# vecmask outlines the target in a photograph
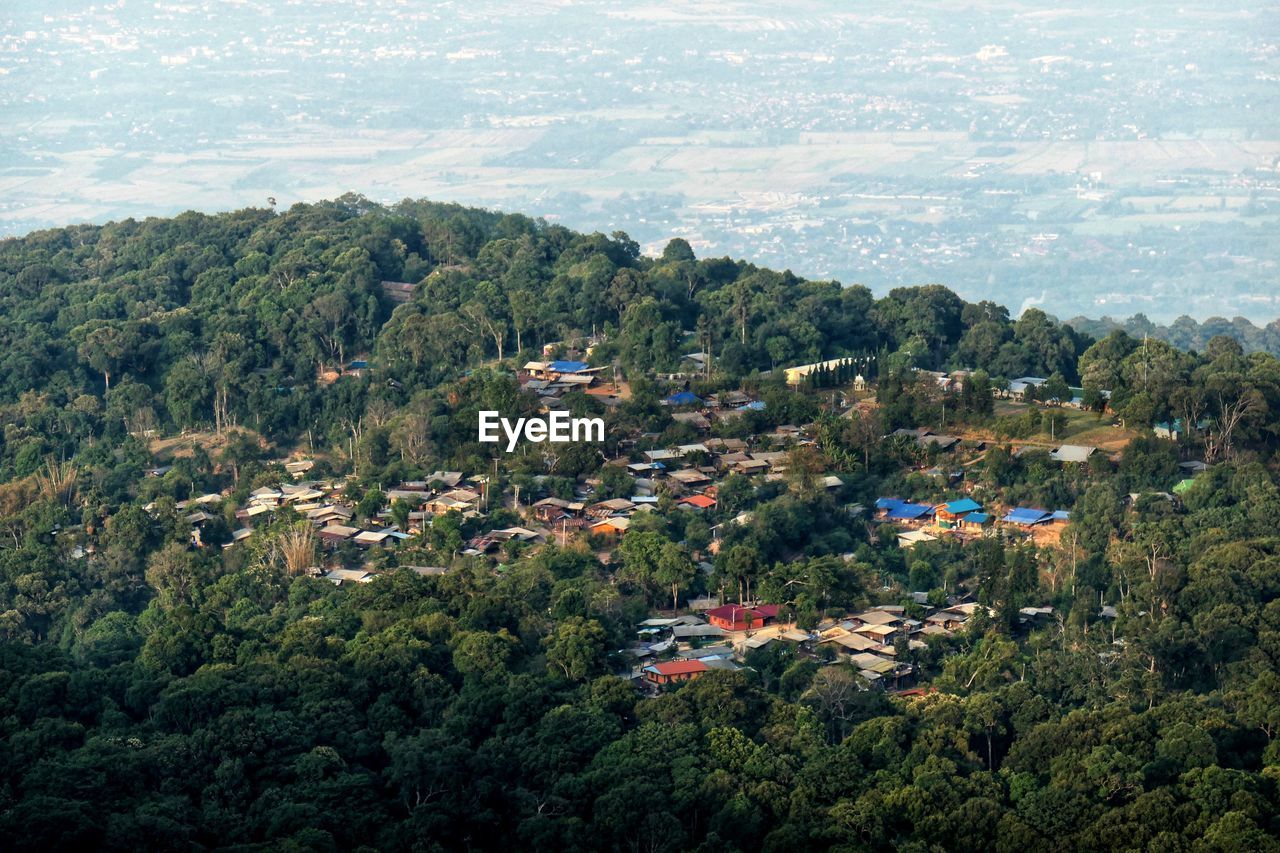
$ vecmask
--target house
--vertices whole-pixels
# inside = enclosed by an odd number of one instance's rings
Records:
[[[916,504],[894,498],[881,498],[876,501],[877,518],[883,521],[916,522],[924,522],[933,517],[935,510],[932,505]]]
[[[215,516],[203,510],[199,510],[184,517],[184,521],[188,524],[194,526],[198,526],[206,522],[213,520]]]
[[[553,523],[563,519],[577,517],[584,508],[584,503],[567,501],[553,497],[549,497],[536,502],[532,506],[533,515],[536,519],[545,523]]]
[[[401,568],[409,570],[420,576],[426,577],[431,576],[441,576],[447,574],[448,570],[447,567],[431,566],[401,566]]]
[[[864,652],[877,648],[881,645],[880,641],[864,635],[840,629],[832,629],[840,633],[833,633],[829,636],[824,636],[820,643],[832,642],[851,653]]]
[[[400,487],[402,488],[390,489],[386,492],[386,499],[388,503],[393,503],[398,500],[404,501],[412,506],[419,506],[424,504],[431,499],[432,495],[429,491]]]
[[[251,504],[244,509],[237,510],[235,514],[236,518],[241,521],[245,521],[270,512],[272,508],[268,505],[257,503],[259,504]]]
[[[1033,392],[1048,381],[1045,377],[1021,377],[1010,381],[1007,387],[1007,393],[1012,397],[1019,400],[1024,400],[1033,394]]]
[[[294,486],[285,484],[282,488],[284,503],[296,506],[308,504],[324,498],[325,493],[321,490],[301,485]]]
[[[1019,621],[1022,623],[1040,624],[1052,618],[1055,609],[1051,606],[1042,606],[1040,607],[1030,606],[1019,608]]]
[[[714,659],[729,659],[733,657],[734,651],[732,646],[728,644],[716,644],[716,645],[694,648],[684,649],[677,652],[679,658],[685,660],[700,660],[708,664]]]
[[[851,662],[858,667],[863,678],[874,683],[893,672],[895,667],[894,662],[867,652],[863,652],[851,655]]]
[[[177,502],[176,509],[184,509],[193,504],[202,505],[206,505],[218,503],[222,501],[222,495],[211,493],[207,493],[198,497]]]
[[[545,531],[531,529],[519,526],[492,530],[489,535],[497,541],[502,542],[513,540],[521,542],[542,542],[546,540],[547,535]]]
[[[322,528],[319,532],[319,536],[322,541],[328,544],[336,544],[353,538],[360,532],[358,528],[337,524],[331,524]]]
[[[764,627],[776,620],[780,607],[776,605],[761,605],[752,607],[738,604],[729,604],[708,610],[704,614],[710,623],[727,631],[742,631]]]
[[[824,370],[834,371],[851,363],[851,359],[841,358],[787,368],[783,369],[787,385],[797,386],[803,383],[804,379],[813,373]]]
[[[745,655],[747,652],[765,647],[778,639],[777,635],[772,633],[759,633],[744,639],[737,644],[737,648]]]
[[[989,514],[985,512],[970,512],[958,521],[958,528],[963,531],[970,532],[981,532],[989,529],[993,526],[994,518]]]
[[[717,639],[725,637],[726,633],[722,628],[708,624],[698,624],[694,625],[675,625],[671,627],[673,637],[677,640],[704,639],[712,638]]]
[[[386,546],[394,544],[396,540],[392,536],[391,531],[383,530],[366,530],[358,532],[352,539],[355,543],[361,547]]]
[[[462,472],[444,471],[435,471],[426,477],[425,480],[410,484],[404,484],[406,487],[411,486],[419,488],[433,487],[436,482],[441,483],[445,488],[450,489],[457,488],[463,480],[464,476]]]
[[[354,515],[354,509],[341,505],[329,505],[307,510],[306,515],[307,519],[319,525],[325,525],[344,522],[350,520]]]
[[[1003,523],[1029,528],[1036,525],[1046,523],[1052,520],[1054,514],[1041,509],[1019,507],[1010,509],[1006,516],[1002,519]]]
[[[608,518],[614,515],[630,512],[636,507],[632,501],[622,498],[614,498],[596,503],[587,508],[587,513],[590,517],[599,519]]]
[[[456,511],[465,515],[477,509],[481,496],[476,492],[466,489],[452,489],[432,499],[425,504],[427,511],[437,515],[442,515],[451,511]]]
[[[585,362],[568,360],[556,360],[552,361],[531,361],[526,363],[521,370],[526,376],[541,380],[557,382],[568,376],[582,376],[593,372]]]
[[[702,414],[695,412],[677,412],[672,415],[673,422],[686,424],[702,433],[711,430],[711,422]]]
[[[929,542],[937,541],[938,537],[920,530],[913,530],[898,534],[897,540],[900,548],[912,548],[919,544]]]
[[[427,511],[434,515],[443,515],[449,512],[454,511],[465,514],[471,507],[470,503],[455,500],[444,496],[440,496],[433,499],[426,505]]]
[[[597,535],[610,536],[616,536],[621,535],[627,531],[630,525],[630,519],[623,517],[611,517],[596,522],[590,528],[590,532]]]
[[[711,452],[720,454],[741,453],[746,451],[747,447],[747,443],[741,439],[723,438],[710,438],[703,442],[704,446]]]
[[[1202,418],[1195,424],[1194,429],[1188,429],[1183,419],[1179,418],[1172,421],[1157,422],[1152,429],[1153,433],[1158,437],[1179,442],[1188,432],[1192,435],[1206,431],[1212,426],[1212,422],[1206,418]]]
[[[767,472],[770,466],[766,460],[749,457],[744,459],[735,461],[732,465],[732,470],[737,473],[749,476]]]
[[[231,541],[223,545],[224,549],[229,547],[250,537],[254,532],[253,528],[244,527],[233,531],[231,535]]]
[[[947,435],[937,434],[925,428],[917,428],[913,429],[901,428],[890,434],[894,438],[907,438],[911,439],[922,448],[928,449],[932,445],[942,452],[947,452],[952,450],[961,443],[958,437]]]
[[[267,487],[262,487],[250,493],[250,501],[267,506],[274,506],[278,505],[283,495],[281,491]]]
[[[698,396],[688,391],[682,391],[671,395],[662,401],[664,405],[677,407],[701,405],[702,401]]]
[[[1059,462],[1076,464],[1085,463],[1096,450],[1093,446],[1072,445],[1068,444],[1059,447],[1050,452],[1050,457]]]
[[[714,499],[702,494],[697,494],[681,498],[677,501],[677,505],[700,511],[713,508],[717,505]]]
[[[787,463],[789,454],[784,451],[769,451],[767,452],[755,452],[751,454],[752,459],[764,462],[768,465],[771,470],[782,470]]]
[[[918,441],[921,446],[927,449],[931,446],[935,446],[939,451],[948,452],[952,450],[960,443],[960,439],[956,436],[936,434],[930,432],[919,437]]]
[[[937,506],[934,511],[939,524],[945,528],[956,527],[961,520],[968,515],[981,509],[980,504],[970,498],[965,498]]]
[[[901,630],[901,626],[895,623],[885,624],[865,624],[855,628],[854,633],[870,638],[883,645],[891,645]]]
[[[699,442],[691,444],[679,445],[675,448],[676,452],[683,456],[687,456],[690,454],[703,454],[708,455],[712,452],[705,445]]]
[[[315,465],[315,461],[308,459],[286,462],[284,466],[287,473],[296,479],[310,471]]]
[[[703,352],[696,352],[687,354],[681,356],[681,368],[685,367],[685,362],[689,363],[687,366],[699,372],[704,370],[711,358],[710,354]]]
[[[703,486],[710,483],[711,479],[708,475],[697,469],[691,468],[687,468],[671,472],[668,476],[670,479],[675,481],[684,486],[691,488]]]
[[[706,673],[709,669],[706,663],[701,660],[677,660],[653,664],[645,667],[642,672],[644,680],[654,685],[665,685],[692,680]]]
[[[850,618],[859,625],[878,625],[893,624],[902,620],[901,615],[896,615],[882,608],[874,608],[855,615]]]
[[[956,630],[964,626],[967,621],[980,609],[984,610],[989,616],[994,616],[996,612],[992,609],[976,602],[966,602],[953,605],[928,616],[925,621],[940,626],[949,631]]]
[[[356,569],[335,568],[327,572],[323,577],[340,587],[344,582],[357,583],[367,583],[373,580],[374,575],[368,571]]]

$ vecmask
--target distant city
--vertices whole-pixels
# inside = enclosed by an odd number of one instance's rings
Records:
[[[1066,10],[1053,3],[726,2],[660,3],[332,2],[118,2],[87,7],[68,2],[9,5],[1,37],[0,235],[83,221],[310,201],[356,191],[381,202],[418,196],[519,211],[585,230],[625,230],[650,253],[680,235],[702,256],[730,255],[810,277],[866,284],[881,293],[896,285],[941,282],[968,298],[1041,308],[1058,316],[1244,317],[1261,324],[1280,316],[1280,171],[1280,6],[1203,2],[1120,6],[1088,0]]]

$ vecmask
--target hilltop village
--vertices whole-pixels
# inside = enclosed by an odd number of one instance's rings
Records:
[[[655,530],[653,518],[675,513],[698,517],[690,573],[673,581],[670,603],[636,622],[632,643],[614,651],[614,668],[648,692],[676,685],[715,669],[737,669],[770,644],[791,645],[794,653],[821,662],[852,662],[867,689],[918,692],[915,658],[931,637],[949,637],[976,615],[997,616],[970,583],[919,587],[889,578],[867,597],[868,608],[844,613],[798,614],[795,602],[727,589],[714,563],[736,528],[751,524],[753,513],[736,508],[743,491],[788,490],[826,493],[845,524],[866,529],[872,540],[912,552],[909,562],[927,561],[933,548],[985,541],[1070,551],[1071,512],[1063,507],[1027,505],[987,477],[993,457],[1008,465],[1031,459],[1069,472],[1074,468],[1115,469],[1133,432],[1120,429],[1103,390],[1089,409],[1080,388],[1055,389],[1049,379],[1027,376],[985,390],[1013,417],[1066,425],[1067,415],[1108,438],[1108,447],[992,437],[959,424],[903,428],[864,437],[896,458],[906,489],[870,497],[822,453],[832,425],[877,424],[877,383],[856,372],[855,359],[840,359],[779,369],[769,394],[816,403],[813,422],[777,423],[758,386],[694,393],[709,365],[706,353],[692,352],[681,359],[686,371],[649,377],[664,429],[610,436],[617,455],[604,460],[597,475],[571,478],[534,477],[525,489],[503,477],[501,458],[491,470],[441,471],[352,494],[352,477],[316,477],[324,462],[301,454],[267,464],[252,488],[200,495],[172,504],[196,547],[249,548],[268,531],[301,519],[317,540],[319,561],[293,569],[342,585],[368,583],[384,573],[405,569],[428,577],[479,564],[500,572],[508,561],[545,548],[586,549],[626,576],[625,541],[634,527]],[[532,412],[574,409],[576,400],[597,401],[607,412],[632,400],[632,387],[614,368],[589,364],[599,339],[546,346],[546,360],[526,361],[511,374]],[[916,371],[913,381],[959,406],[972,370]],[[1209,466],[1191,458],[1180,462],[1166,489],[1127,495],[1128,504],[1147,498],[1175,502]],[[1018,608],[1016,624],[1028,628],[1054,619],[1054,607],[1039,603]],[[1176,447],[1180,422],[1151,424],[1148,435]],[[327,378],[361,377],[371,364],[360,359]],[[1099,601],[1098,617],[1114,620],[1116,608]],[[164,477],[173,466],[157,466],[147,476]],[[145,507],[155,515],[167,510],[159,501]]]

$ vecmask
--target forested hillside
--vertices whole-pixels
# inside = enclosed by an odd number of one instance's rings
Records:
[[[524,217],[411,200],[385,208],[353,196],[325,204],[48,230],[0,244],[0,847],[18,850],[146,849],[607,850],[1280,850],[1280,360],[1218,335],[1194,352],[1114,330],[1099,340],[1038,312],[966,303],[941,285],[872,292],[695,254],[679,239],[650,259],[624,233],[584,235]],[[921,688],[906,695],[868,685],[845,653],[777,642],[745,651],[741,666],[661,689],[638,689],[626,653],[647,615],[687,611],[695,596],[739,600],[745,592],[807,632],[863,607],[888,606],[914,618],[948,602],[981,605],[964,625],[890,651],[917,671]],[[473,547],[499,530],[524,530],[532,503],[639,499],[633,467],[654,470],[645,452],[684,446],[708,472],[715,439],[775,455],[776,474],[753,474],[742,458],[692,505],[686,492],[659,486],[619,542],[590,532]],[[605,418],[604,444],[505,452],[476,440],[477,410],[532,415],[547,405],[521,371],[528,361],[578,356],[626,394],[565,393],[566,409]],[[1061,537],[989,533],[900,547],[897,525],[871,517],[878,497],[1061,509]],[[296,477],[286,465],[304,460],[316,493],[329,492],[348,518],[402,534],[394,549],[317,542],[306,516],[286,506],[247,522],[252,496]],[[438,510],[447,472],[462,472],[484,495],[475,512]],[[683,395],[751,400],[731,419],[678,411]],[[900,431],[927,427],[963,438],[963,462]],[[1065,434],[1099,437],[1085,463],[1054,456]],[[787,385],[783,368],[830,359],[845,361]],[[313,569],[369,570],[368,583],[332,583]]]
[[[1221,336],[1235,340],[1246,352],[1261,351],[1280,356],[1280,319],[1259,327],[1241,316],[1230,320],[1220,317],[1212,317],[1200,323],[1185,315],[1167,325],[1155,324],[1141,313],[1121,322],[1105,316],[1101,320],[1075,317],[1069,322],[1079,330],[1097,337],[1103,337],[1115,330],[1121,330],[1132,337],[1152,336],[1182,349],[1204,350],[1213,338]]]

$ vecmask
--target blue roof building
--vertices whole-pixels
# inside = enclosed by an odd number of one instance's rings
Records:
[[[884,518],[894,520],[907,520],[914,521],[934,515],[934,508],[929,505],[912,503],[892,498],[881,498],[876,501],[877,510],[884,510]]]
[[[981,505],[969,498],[965,498],[947,503],[944,508],[947,513],[954,516],[963,515],[980,509]]]
[[[696,405],[702,403],[701,399],[691,392],[686,391],[682,391],[665,398],[664,403],[675,406]]]
[[[573,374],[580,373],[588,369],[588,364],[580,361],[569,361],[553,361],[547,365],[547,370],[553,372],[564,374]]]
[[[1004,522],[1027,526],[1032,526],[1052,519],[1052,514],[1039,508],[1012,508],[1004,518]]]

